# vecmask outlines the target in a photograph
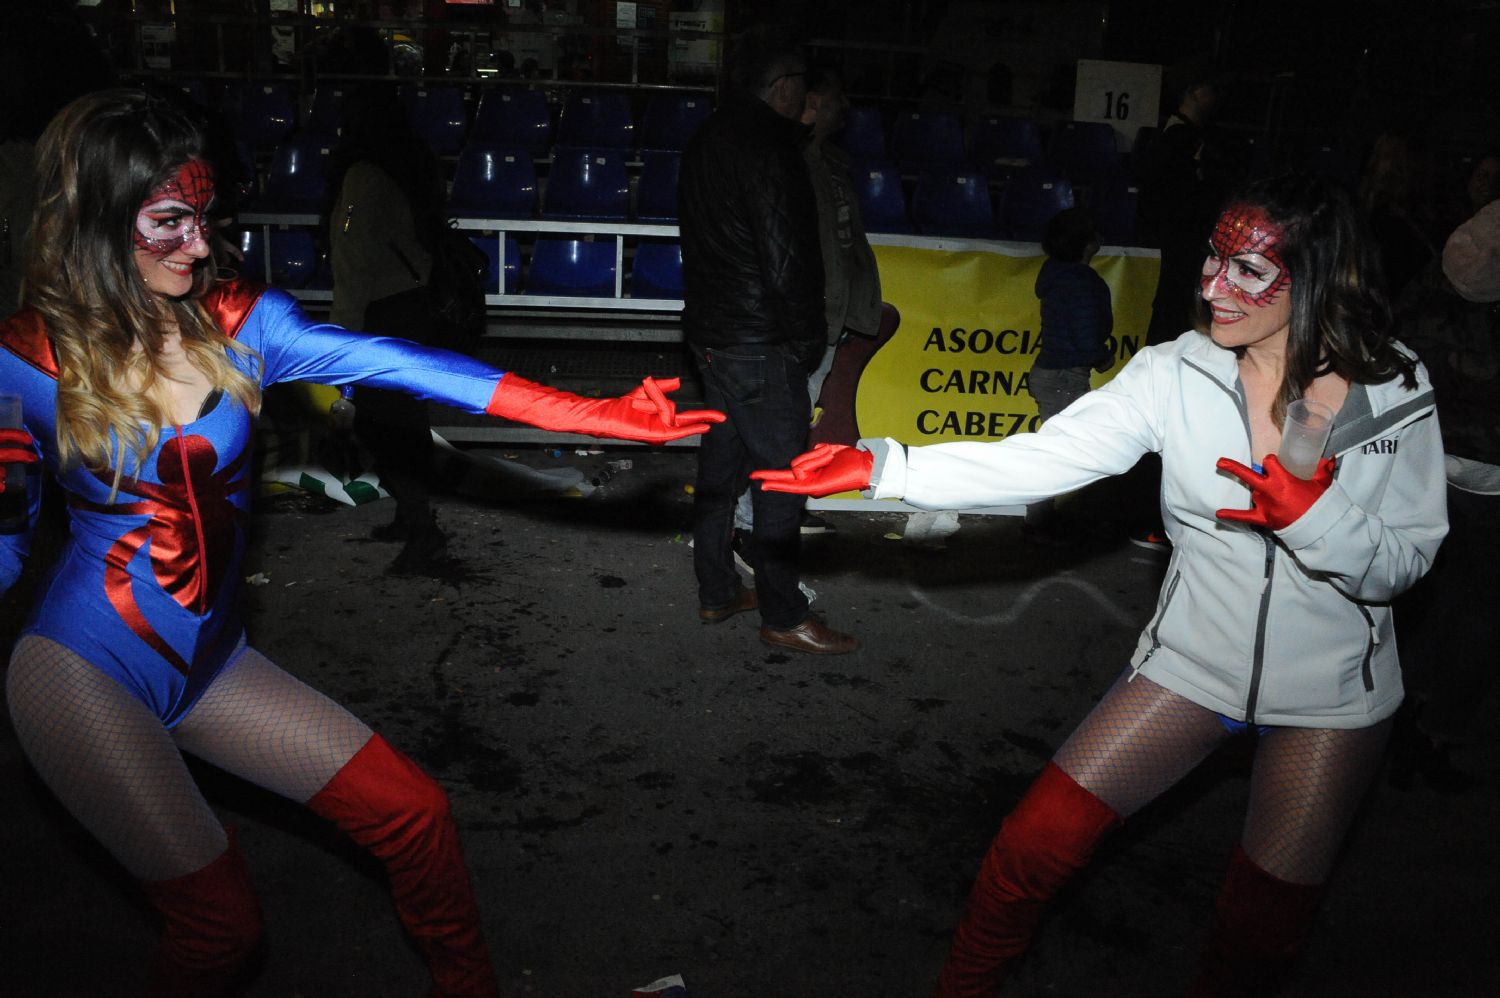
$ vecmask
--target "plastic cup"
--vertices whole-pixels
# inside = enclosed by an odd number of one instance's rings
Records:
[[[22,463],[0,465],[0,474],[3,478],[5,487],[0,494],[0,533],[14,533],[25,528],[27,521],[27,466]],[[0,394],[0,428],[18,428],[22,426],[22,401],[20,396],[15,394]]]
[[[1323,457],[1334,419],[1334,411],[1325,404],[1303,398],[1295,400],[1288,405],[1282,433],[1281,445],[1277,457],[1287,471],[1302,479],[1311,479]]]

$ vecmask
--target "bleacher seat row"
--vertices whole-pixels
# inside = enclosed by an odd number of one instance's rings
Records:
[[[707,94],[657,92],[647,96],[639,121],[632,117],[629,97],[618,91],[573,90],[554,111],[544,91],[511,85],[485,89],[474,103],[459,86],[403,86],[400,91],[421,132],[450,166],[450,214],[471,219],[675,225],[681,150],[713,107]],[[867,229],[872,232],[1038,241],[1053,212],[1086,200],[1098,211],[1107,242],[1124,245],[1133,239],[1134,191],[1114,154],[1114,134],[1108,127],[1069,122],[1053,130],[1049,145],[1037,121],[988,115],[966,132],[956,113],[906,110],[888,117],[879,107],[856,106],[838,140],[849,150]],[[337,144],[345,86],[319,87],[299,125],[297,103],[286,84],[241,84],[218,95],[245,164],[261,163],[261,178],[242,206],[263,216],[316,214],[324,204],[327,157]],[[626,265],[624,292],[636,297],[675,298],[681,295],[680,250],[674,242],[645,239],[618,253],[613,238],[553,238],[543,232],[525,252],[508,234],[502,263],[496,236],[474,235],[491,259],[491,292],[609,297],[614,293],[617,261]],[[254,228],[243,237],[247,271],[269,277],[294,289],[326,289],[331,283],[325,262],[319,261],[310,231]],[[212,103],[212,94],[202,89],[190,91],[199,102]]]

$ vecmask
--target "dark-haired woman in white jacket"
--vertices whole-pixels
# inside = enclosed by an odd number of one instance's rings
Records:
[[[1344,832],[1380,761],[1402,690],[1388,602],[1427,571],[1447,530],[1442,449],[1431,389],[1420,365],[1389,337],[1390,313],[1369,265],[1368,246],[1347,197],[1316,179],[1285,177],[1255,185],[1232,200],[1215,227],[1202,271],[1202,328],[1139,353],[1112,382],[1078,400],[1032,435],[908,448],[890,439],[810,452],[787,469],[756,472],[767,488],[821,495],[857,488],[926,508],[955,509],[1033,502],[1127,470],[1147,451],[1163,457],[1161,511],[1174,552],[1157,606],[1126,671],[1066,742],[1004,823],[985,858],[938,986],[942,997],[993,995],[1029,942],[1043,905],[1089,858],[1101,837],[1185,775],[1225,738],[1250,729],[1258,737],[1249,813],[1217,906],[1217,927],[1192,989],[1195,996],[1269,993],[1294,965]],[[1323,459],[1309,479],[1291,474],[1277,458],[1287,406],[1303,397],[1337,413]]]

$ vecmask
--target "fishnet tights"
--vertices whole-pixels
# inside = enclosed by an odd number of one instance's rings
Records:
[[[1389,720],[1365,729],[1273,728],[1259,736],[1252,771],[1249,806],[1241,846],[1257,865],[1285,881],[1318,885],[1326,880],[1344,835],[1379,764],[1390,727]],[[1229,735],[1216,714],[1140,676],[1129,680],[1128,673],[1115,683],[1059,750],[1053,762],[1124,818],[1131,815],[1180,780]]]
[[[184,750],[264,788],[301,803],[315,795],[370,737],[370,729],[346,710],[285,672],[248,647],[224,670],[188,715],[170,733],[147,707],[71,650],[45,638],[29,635],[16,644],[6,682],[10,712],[22,746],[44,782],[75,817],[136,877],[148,881],[169,879],[199,870],[225,851],[226,832],[194,782],[181,755]]]

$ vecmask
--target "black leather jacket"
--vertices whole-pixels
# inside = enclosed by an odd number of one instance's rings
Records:
[[[815,197],[801,151],[810,137],[807,127],[777,114],[765,102],[751,97],[731,96],[699,128],[685,151],[680,174],[679,209],[685,283],[684,334],[691,345],[720,348],[751,344],[786,344],[809,373],[818,365],[827,344],[824,322],[824,283]]]

